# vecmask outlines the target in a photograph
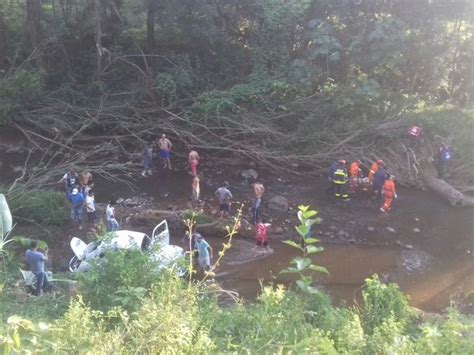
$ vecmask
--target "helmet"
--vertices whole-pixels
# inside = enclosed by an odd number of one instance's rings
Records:
[[[377,159],[376,163],[380,165],[383,165],[384,164],[383,160],[379,159]]]
[[[342,165],[346,164],[346,161],[342,159],[337,162]]]
[[[389,180],[395,180],[395,176],[391,174],[389,178],[391,179]]]

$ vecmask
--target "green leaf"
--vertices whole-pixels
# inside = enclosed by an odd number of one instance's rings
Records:
[[[310,218],[315,216],[319,213],[318,212],[314,210],[312,210],[305,212],[303,215],[303,217],[306,219],[310,219]]]
[[[292,274],[299,273],[298,269],[293,267],[289,267],[279,272],[279,274]]]
[[[323,266],[313,265],[313,264],[309,266],[308,269],[319,272],[329,274],[328,270],[324,267]]]
[[[306,291],[310,294],[316,294],[320,292],[316,287],[311,286],[307,286]]]
[[[292,262],[294,265],[295,263],[298,270],[299,271],[305,270],[310,264],[311,266],[311,261],[309,258],[305,258],[297,257],[292,260]]]
[[[325,249],[321,247],[317,247],[312,245],[308,245],[306,248],[306,253],[308,254],[312,254],[320,252],[324,250]]]
[[[299,235],[304,238],[308,233],[309,231],[308,227],[302,224],[296,227],[295,228]]]
[[[300,245],[293,241],[289,240],[286,240],[282,242],[284,243],[300,250],[303,251],[303,249]]]
[[[315,238],[305,238],[305,243],[308,244],[313,244],[319,242],[319,240]]]
[[[301,205],[299,206],[298,207],[299,211],[303,212],[304,213],[309,209],[309,205],[305,206],[306,205]]]

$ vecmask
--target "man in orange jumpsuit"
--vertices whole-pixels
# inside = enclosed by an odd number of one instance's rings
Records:
[[[372,183],[373,182],[374,174],[378,171],[379,167],[383,166],[383,161],[379,159],[377,161],[373,163],[369,172],[368,178],[370,183]]]
[[[384,203],[380,210],[381,211],[385,213],[389,212],[390,211],[393,198],[398,198],[398,197],[396,193],[395,182],[394,184],[395,177],[392,175],[390,175],[390,178],[385,181],[382,192],[384,197]]]
[[[359,180],[362,176],[362,172],[360,168],[361,161],[359,160],[358,160],[351,163],[349,171],[350,179],[350,192],[355,193],[359,184]]]

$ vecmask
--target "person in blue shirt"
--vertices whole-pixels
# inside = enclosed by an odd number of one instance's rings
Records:
[[[389,175],[382,169],[380,167],[374,175],[373,182],[373,190],[377,201],[381,200],[382,196],[382,189],[384,185],[384,184],[388,177],[387,175]]]
[[[146,176],[147,174],[152,175],[152,166],[153,152],[153,148],[152,143],[148,143],[144,151],[144,159],[143,161],[144,169],[142,173],[142,176]]]
[[[45,271],[45,261],[48,260],[47,255],[48,250],[46,249],[44,254],[37,250],[38,246],[38,242],[34,240],[31,243],[30,249],[26,250],[25,257],[30,269],[35,276],[37,281],[36,284],[36,288],[34,292],[35,296],[40,296],[43,292],[43,290],[50,288],[47,275]]]
[[[210,267],[211,266],[210,261],[213,256],[213,249],[203,237],[200,233],[195,233],[195,238],[196,242],[195,247],[197,250],[199,255],[198,256],[198,262],[200,266],[204,271],[209,271]]]
[[[82,230],[83,204],[84,206],[84,197],[83,193],[79,191],[78,187],[74,187],[70,193],[68,194],[68,198],[71,203],[71,218],[74,222],[78,224],[79,228],[79,230]]]

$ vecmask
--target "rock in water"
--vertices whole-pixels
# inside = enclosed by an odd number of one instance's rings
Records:
[[[369,226],[367,230],[370,232],[374,232],[375,230],[375,228],[371,226]]]
[[[282,212],[287,212],[289,207],[288,201],[285,197],[281,196],[276,196],[272,198],[271,198],[268,203],[268,208],[274,210]]]
[[[414,228],[413,231],[415,233],[420,233],[421,232],[419,228]]]
[[[396,233],[395,229],[391,227],[386,227],[386,230],[390,232],[391,233]]]
[[[251,181],[255,181],[258,177],[258,173],[253,169],[248,169],[241,171],[241,173],[240,174],[242,178],[249,182]]]

